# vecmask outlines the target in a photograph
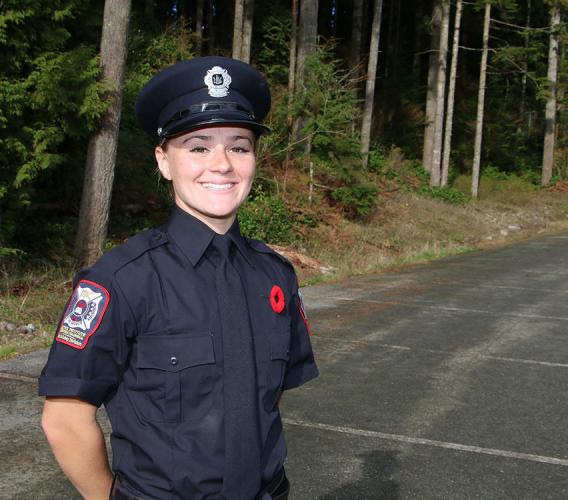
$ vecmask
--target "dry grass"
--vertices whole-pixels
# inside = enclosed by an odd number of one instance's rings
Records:
[[[0,303],[0,336],[0,359],[10,357],[32,351],[47,346],[51,343],[54,328],[67,300],[71,290],[71,268],[62,268],[54,266],[45,266],[23,271],[14,266],[1,270]],[[36,330],[31,333],[25,333],[22,327],[31,323]],[[14,325],[14,329],[6,329],[5,322]]]
[[[346,221],[329,221],[315,229],[313,242],[306,243],[306,250],[312,257],[338,270],[333,276],[317,277],[308,270],[299,270],[300,278],[303,282],[312,283],[323,279],[338,278],[379,271],[405,264],[418,262],[515,241],[546,232],[568,229],[568,194],[542,191],[525,192],[523,197],[503,190],[501,196],[493,196],[462,206],[457,206],[406,192],[400,192],[383,201],[372,219],[365,224]]]

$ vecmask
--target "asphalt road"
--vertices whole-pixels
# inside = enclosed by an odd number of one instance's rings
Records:
[[[311,324],[321,377],[304,387],[285,394],[281,405],[289,444],[287,470],[293,486],[290,500],[375,499],[568,499],[568,233],[541,237],[513,246],[451,258],[389,274],[367,276],[343,282],[303,289]],[[0,364],[0,499],[68,499],[78,498],[56,467],[38,426],[41,405],[33,378],[45,357],[45,352]]]

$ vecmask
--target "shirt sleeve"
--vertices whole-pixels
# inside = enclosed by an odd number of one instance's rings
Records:
[[[290,303],[291,319],[291,333],[290,356],[284,381],[283,390],[291,389],[302,385],[312,379],[318,376],[319,372],[316,365],[310,339],[310,328],[301,297],[296,286]]]
[[[39,379],[39,396],[77,397],[98,407],[106,401],[120,383],[129,352],[129,339],[135,330],[135,323],[126,298],[117,283],[89,271],[85,271],[76,276],[74,290],[61,317],[48,359]]]

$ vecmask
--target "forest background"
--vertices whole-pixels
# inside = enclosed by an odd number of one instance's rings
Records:
[[[568,213],[568,119],[565,112],[568,86],[566,0],[504,0],[496,1],[402,0],[142,0],[1,0],[0,5],[0,229],[0,358],[46,344],[69,293],[73,270],[140,231],[167,221],[171,203],[169,187],[157,176],[153,154],[155,144],[136,125],[133,110],[136,93],[156,72],[178,61],[200,55],[225,55],[248,61],[267,76],[273,93],[273,107],[267,122],[273,133],[259,145],[256,186],[239,214],[244,234],[273,244],[296,263],[303,283],[317,281],[323,272],[332,277],[351,275],[497,243],[505,239],[565,227]],[[104,53],[104,28],[124,31]],[[114,64],[124,73],[113,79],[106,69]],[[102,133],[112,142],[96,145]],[[93,225],[99,228],[97,236],[90,236]]]

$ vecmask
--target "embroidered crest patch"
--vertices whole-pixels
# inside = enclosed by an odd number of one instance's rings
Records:
[[[204,82],[208,89],[209,96],[218,98],[225,97],[229,94],[229,87],[232,81],[231,77],[225,69],[218,66],[215,66],[207,71]]]
[[[105,288],[98,284],[87,280],[81,280],[77,285],[70,300],[56,335],[56,340],[77,349],[84,349],[91,335],[93,335],[98,328],[108,305],[110,297],[109,293]]]
[[[278,285],[274,285],[271,290],[270,295],[270,301],[273,311],[279,314],[284,310],[285,306],[285,299],[283,290]]]

